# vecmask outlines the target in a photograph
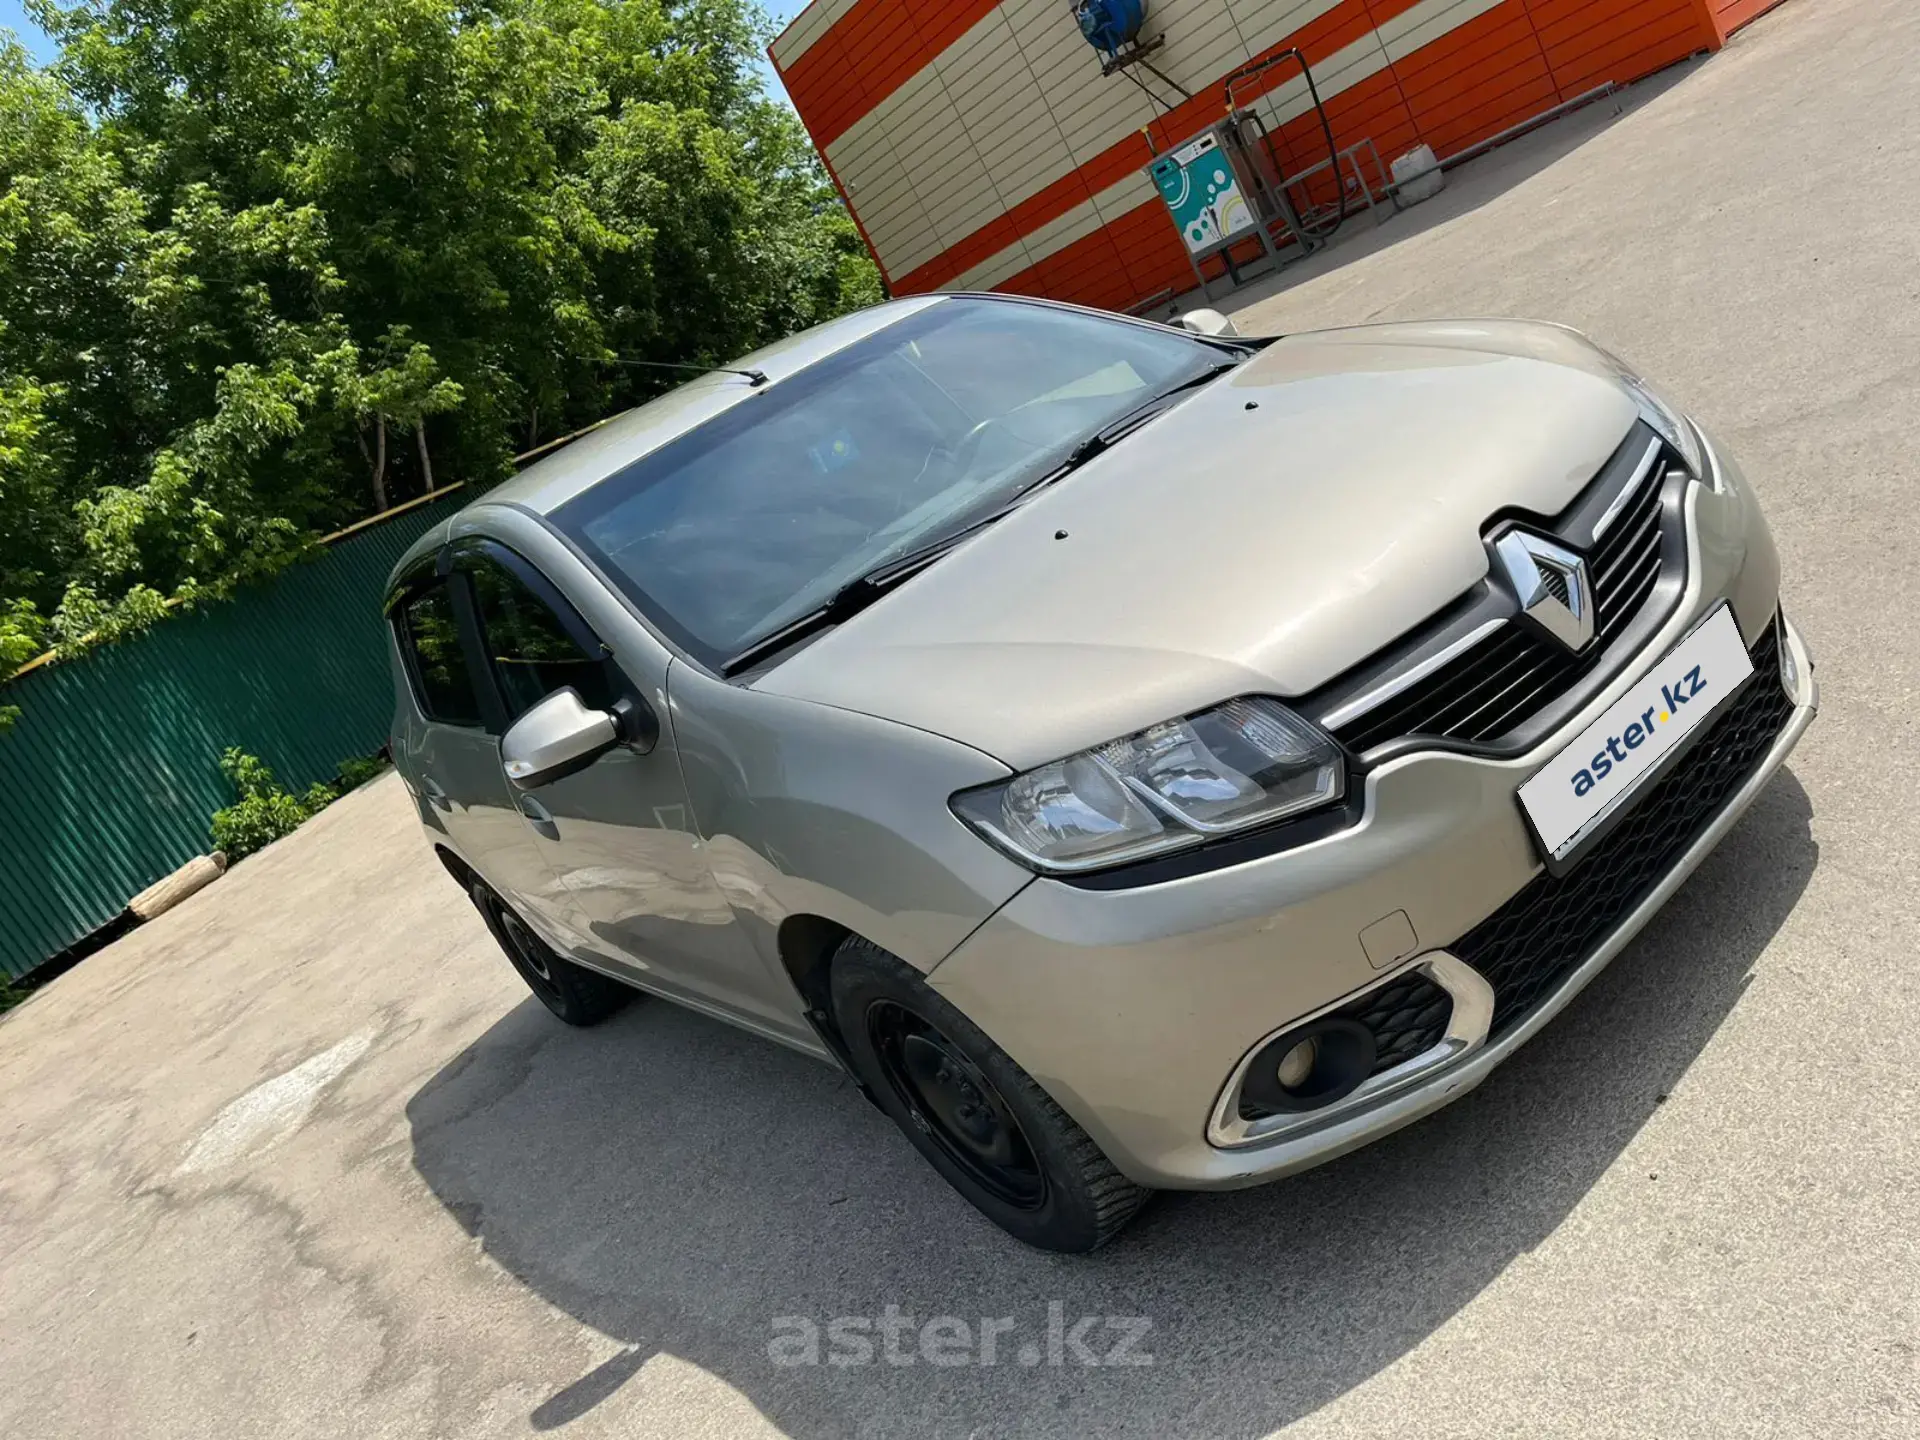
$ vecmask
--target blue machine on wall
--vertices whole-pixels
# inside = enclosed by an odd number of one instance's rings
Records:
[[[1145,18],[1144,0],[1077,0],[1072,10],[1081,32],[1088,42],[1111,59],[1121,47],[1135,41]]]

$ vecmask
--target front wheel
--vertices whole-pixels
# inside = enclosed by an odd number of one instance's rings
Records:
[[[470,889],[470,897],[513,967],[537,998],[558,1018],[567,1024],[583,1027],[598,1024],[626,1004],[635,992],[611,979],[566,960],[538,937],[505,901],[483,881],[474,880]]]
[[[1091,1138],[1013,1060],[905,962],[859,937],[851,937],[836,952],[829,975],[834,1017],[856,1071],[882,1108],[930,1163],[973,1205],[1016,1238],[1046,1250],[1080,1253],[1096,1250],[1119,1232],[1152,1194],[1118,1172]]]

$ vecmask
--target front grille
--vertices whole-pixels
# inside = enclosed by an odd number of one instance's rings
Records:
[[[1493,743],[1575,688],[1600,665],[1606,653],[1644,607],[1660,576],[1662,548],[1662,494],[1669,470],[1664,460],[1654,465],[1639,489],[1588,554],[1588,569],[1596,604],[1595,638],[1577,654],[1519,622],[1509,623],[1488,639],[1383,703],[1332,732],[1354,753],[1361,754],[1377,745],[1411,736],[1442,738],[1473,744]],[[1544,577],[1550,586],[1559,578],[1549,571]]]
[[[1449,949],[1488,980],[1495,993],[1494,1035],[1518,1020],[1598,947],[1674,866],[1682,852],[1710,825],[1736,790],[1748,779],[1784,728],[1793,708],[1779,677],[1779,629],[1777,620],[1751,651],[1756,673],[1730,707],[1669,773],[1656,782],[1619,823],[1570,873],[1558,878],[1544,873]]]

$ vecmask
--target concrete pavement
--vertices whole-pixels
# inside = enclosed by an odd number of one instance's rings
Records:
[[[1232,1196],[1164,1197],[1114,1249],[1081,1261],[1027,1252],[973,1215],[832,1071],[667,1005],[643,1001],[596,1031],[566,1031],[527,996],[421,840],[398,782],[381,780],[54,983],[0,1023],[0,1432],[12,1437],[141,1436],[851,1435],[1426,1436],[1908,1436],[1920,1429],[1920,1009],[1916,706],[1920,704],[1920,487],[1920,15],[1903,0],[1794,0],[1715,56],[1632,91],[1625,116],[1589,112],[1456,174],[1446,195],[1373,231],[1362,218],[1330,253],[1235,302],[1244,324],[1275,329],[1461,313],[1543,315],[1581,326],[1646,368],[1740,455],[1778,534],[1789,608],[1818,655],[1826,707],[1790,766],[1669,908],[1574,1006],[1478,1092],[1435,1118],[1293,1182]],[[834,1319],[877,1344],[869,1364],[804,1363]],[[984,1366],[982,1318],[1012,1320]]]

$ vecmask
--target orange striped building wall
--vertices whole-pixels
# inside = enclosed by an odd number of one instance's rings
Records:
[[[1246,64],[1297,46],[1307,57],[1340,147],[1370,136],[1387,161],[1424,141],[1443,157],[1608,81],[1626,83],[1725,41],[1730,32],[1781,0],[1149,0],[1143,37],[1165,35],[1152,63],[1192,93],[1191,101],[1142,75],[1175,109],[1166,111],[1123,76],[1101,77],[1099,55],[1081,38],[1066,0],[955,0],[943,9],[896,0],[815,0],[769,47],[772,61],[896,295],[943,289],[1001,289],[1120,309],[1193,282],[1181,239],[1144,170],[1156,150],[1180,143],[1225,113],[1224,79]],[[1298,70],[1279,66],[1262,76],[1266,89],[1237,86],[1236,99],[1261,111],[1291,169],[1324,159],[1324,141]]]

